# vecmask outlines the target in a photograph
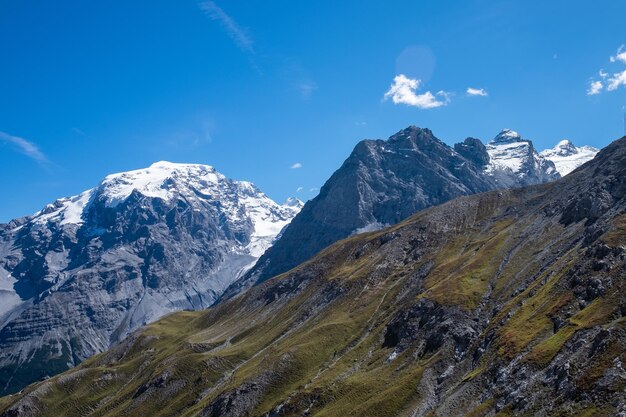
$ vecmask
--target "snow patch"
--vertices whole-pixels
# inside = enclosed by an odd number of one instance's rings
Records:
[[[354,235],[362,233],[371,232],[379,230],[385,228],[387,225],[377,222],[372,222],[360,228],[355,229],[352,233],[352,235]]]
[[[85,209],[91,200],[94,190],[90,189],[76,196],[60,199],[51,204],[49,204],[42,210],[34,214],[34,222],[41,224],[51,221],[57,221],[60,225],[75,224],[79,225],[83,223],[82,215]]]

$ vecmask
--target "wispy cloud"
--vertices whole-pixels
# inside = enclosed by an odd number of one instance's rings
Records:
[[[303,187],[301,186],[297,188],[296,191],[298,193],[302,191],[303,191]]]
[[[316,83],[310,80],[306,80],[301,82],[298,84],[298,89],[303,99],[308,99],[312,93],[316,90],[317,90],[317,86]]]
[[[485,89],[481,88],[480,89],[468,87],[466,91],[466,94],[469,96],[480,96],[484,97],[488,95],[488,94]]]
[[[626,52],[625,47],[626,46],[622,45],[618,48],[616,55],[615,56],[611,56],[609,60],[612,62],[620,61],[624,63],[626,63]]]
[[[213,20],[219,22],[232,40],[241,50],[252,55],[254,54],[253,41],[245,31],[238,25],[236,21],[232,18],[221,8],[213,1],[207,0],[200,3],[200,8]]]
[[[589,87],[587,91],[587,95],[596,95],[600,93],[602,91],[603,87],[603,83],[600,81],[591,81]]]
[[[40,150],[36,144],[25,139],[20,137],[14,136],[4,132],[0,132],[0,142],[13,146],[17,151],[41,163],[48,162],[48,159],[44,153]]]
[[[299,162],[297,162],[293,164],[289,167],[292,169],[298,169],[302,168],[303,165]]]
[[[72,127],[71,130],[75,133],[81,136],[87,136],[85,132],[80,129],[76,127]]]
[[[402,73],[394,77],[394,81],[390,88],[384,95],[384,100],[391,99],[394,104],[403,104],[416,107],[422,109],[431,109],[447,105],[450,100],[450,93],[444,91],[440,91],[434,94],[429,91],[421,94],[416,94],[421,84],[420,79],[413,79],[409,78]]]
[[[309,192],[315,192],[319,191],[319,188],[315,187],[311,188],[310,187]]]

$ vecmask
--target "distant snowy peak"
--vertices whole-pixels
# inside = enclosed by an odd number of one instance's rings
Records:
[[[554,148],[545,150],[540,153],[544,158],[553,162],[561,176],[565,176],[566,175],[588,161],[594,158],[599,151],[599,149],[589,146],[576,147],[570,140],[561,140]]]
[[[109,175],[99,184],[98,191],[106,200],[107,206],[114,207],[130,196],[132,192],[136,191],[147,197],[152,197],[170,200],[176,195],[193,188],[206,189],[211,188],[227,179],[212,167],[207,165],[174,163],[163,161],[159,161],[146,168]]]
[[[167,202],[177,198],[183,199],[195,210],[204,210],[213,202],[218,202],[225,215],[235,220],[244,221],[247,217],[254,227],[252,238],[255,243],[251,249],[254,256],[268,248],[277,234],[300,210],[303,204],[300,200],[290,199],[283,205],[278,204],[269,198],[253,184],[247,181],[235,181],[229,179],[209,165],[175,163],[159,161],[146,168],[108,175],[101,181],[99,185],[76,196],[57,200],[32,216],[31,221],[36,224],[55,223],[65,227],[72,225],[80,226],[85,222],[85,213],[94,202],[102,203],[107,207],[114,208],[126,201],[133,193],[138,193],[145,197],[162,199]]]
[[[546,159],[535,150],[532,141],[525,139],[518,133],[510,129],[504,129],[490,142],[486,146],[489,157],[489,162],[485,168],[485,172],[503,186],[514,186],[536,184],[560,178],[556,168],[552,162]]]
[[[488,170],[509,170],[513,173],[525,174],[522,171],[524,164],[528,163],[530,159],[534,157],[535,152],[531,141],[523,139],[519,133],[509,129],[504,129],[490,142],[486,146],[490,159]]]
[[[510,129],[504,129],[492,140],[491,144],[500,144],[516,142],[529,142],[528,140],[524,140],[519,133]]]
[[[288,197],[283,206],[291,208],[295,210],[300,211],[304,204],[301,200],[295,197]]]
[[[553,154],[561,156],[567,156],[578,153],[577,147],[570,141],[566,139],[559,142],[555,147],[551,149],[547,149],[541,152],[541,154],[546,155],[551,155]]]

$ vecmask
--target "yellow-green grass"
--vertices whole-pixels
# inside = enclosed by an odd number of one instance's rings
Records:
[[[451,239],[437,255],[434,268],[425,282],[426,290],[421,296],[446,305],[457,305],[468,310],[476,309],[488,288],[490,280],[495,277],[499,264],[498,260],[504,256],[504,250],[510,236],[507,229],[511,224],[511,218],[497,222],[487,231],[483,233],[476,231],[465,236]]]

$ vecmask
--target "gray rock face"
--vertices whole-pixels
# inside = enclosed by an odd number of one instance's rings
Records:
[[[385,140],[365,140],[358,143],[350,156],[325,184],[316,198],[308,202],[272,247],[263,255],[252,269],[225,292],[225,299],[254,284],[286,271],[305,261],[329,245],[352,234],[374,230],[396,223],[425,208],[443,203],[457,197],[497,189],[544,183],[560,177],[552,162],[545,160],[535,151],[531,141],[523,139],[515,132],[504,130],[486,147],[479,139],[469,138],[452,148],[435,137],[430,130],[411,126]]]
[[[201,309],[211,305],[230,283],[251,267],[300,208],[300,201],[290,201],[284,206],[276,204],[250,183],[229,180],[209,166],[176,164],[160,162],[146,169],[108,176],[97,187],[72,198],[58,200],[33,216],[16,220],[0,228],[0,394],[9,393],[45,376],[60,372],[105,349],[140,326],[173,311]]]
[[[473,163],[479,168],[485,167],[489,163],[490,159],[487,149],[483,143],[478,139],[469,137],[465,141],[454,145],[454,150]]]

